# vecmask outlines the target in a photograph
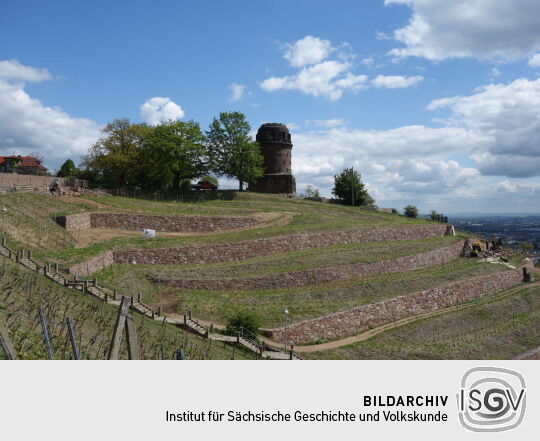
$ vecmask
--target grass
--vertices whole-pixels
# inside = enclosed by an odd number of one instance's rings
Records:
[[[107,304],[88,295],[62,287],[47,279],[25,269],[11,261],[3,258],[0,261],[0,317],[8,329],[16,350],[22,359],[47,359],[46,350],[37,316],[38,307],[42,307],[46,316],[55,359],[71,359],[71,354],[66,332],[65,321],[67,317],[72,318],[82,359],[105,359],[116,318],[118,306]],[[163,354],[164,358],[173,359],[175,350],[182,348],[189,359],[231,359],[233,348],[200,339],[172,325],[164,325],[135,313],[134,317],[137,330],[142,359],[158,359]],[[235,358],[252,358],[251,354],[236,351]],[[127,358],[127,349],[124,342],[121,358]],[[0,356],[6,357],[0,348]]]
[[[427,224],[428,221],[421,219],[411,219],[391,214],[373,212],[353,207],[299,200],[272,195],[245,193],[238,193],[235,199],[230,201],[219,200],[195,203],[161,202],[113,196],[79,198],[77,204],[45,195],[26,193],[12,193],[0,196],[0,203],[9,208],[4,220],[4,229],[12,235],[10,243],[15,249],[32,248],[38,257],[50,259],[67,265],[81,262],[106,250],[113,249],[149,248],[213,244],[242,241],[298,233],[380,227],[392,225],[415,224]],[[248,216],[261,212],[293,213],[293,220],[286,225],[263,226],[254,229],[207,234],[188,235],[171,238],[160,238],[148,239],[140,237],[117,237],[82,248],[75,248],[77,233],[69,233],[54,223],[52,217],[83,211],[117,211],[167,215],[179,214]],[[92,201],[100,203],[99,207],[92,205]]]
[[[540,287],[530,286],[510,296],[494,302],[480,304],[467,309],[423,320],[392,330],[387,331],[363,342],[327,351],[301,354],[304,358],[323,359],[510,359],[540,345]]]
[[[229,262],[199,265],[171,265],[167,266],[157,265],[142,265],[134,270],[139,273],[143,273],[151,277],[165,279],[216,279],[244,277],[282,273],[286,272],[327,267],[344,264],[367,263],[387,260],[419,253],[451,245],[462,238],[448,236],[444,237],[416,240],[382,242],[370,243],[352,243],[298,251],[248,259],[238,262]]]
[[[282,310],[289,309],[289,322],[295,322],[379,301],[391,297],[419,291],[460,279],[487,274],[506,269],[502,266],[485,263],[480,264],[464,259],[459,259],[448,264],[431,268],[402,273],[389,274],[329,283],[321,285],[283,289],[239,291],[184,290],[173,288],[158,288],[148,280],[144,271],[137,273],[130,271],[131,267],[115,265],[99,273],[98,278],[100,282],[113,288],[125,287],[129,289],[134,286],[136,292],[143,293],[146,302],[155,302],[161,297],[177,296],[176,311],[182,313],[192,310],[194,315],[209,321],[221,322],[237,309],[249,309],[257,311],[261,315],[262,326],[267,327],[281,326],[283,321]]]
[[[2,220],[2,229],[10,233],[10,246],[16,249],[33,249],[35,258],[68,264],[79,262],[109,249],[151,248],[225,243],[298,233],[431,223],[425,220],[363,210],[358,208],[299,200],[271,195],[240,193],[231,201],[216,200],[197,203],[162,202],[111,196],[63,200],[43,194],[0,194],[0,208],[7,208]],[[194,317],[220,322],[238,308],[258,311],[265,327],[282,326],[282,310],[288,308],[290,322],[299,321],[430,288],[452,281],[498,271],[505,267],[460,259],[446,265],[422,270],[347,280],[320,285],[285,289],[245,291],[219,291],[181,290],[156,286],[149,278],[217,278],[272,274],[277,277],[283,272],[358,262],[372,262],[416,253],[448,245],[460,238],[445,237],[424,240],[342,245],[282,254],[234,262],[197,266],[130,266],[114,265],[97,274],[100,283],[128,294],[132,291],[143,294],[143,301],[156,304],[165,299],[172,300],[172,308],[179,312],[193,311]],[[513,297],[517,301],[486,305],[473,316],[463,316],[459,321],[451,314],[388,332],[362,344],[310,356],[320,358],[504,358],[505,354],[522,352],[538,344],[538,297],[528,292]],[[39,305],[44,307],[52,325],[53,345],[59,358],[70,358],[63,324],[66,315],[76,320],[85,358],[102,359],[111,334],[117,308],[75,291],[68,290],[0,259],[0,315],[9,327],[16,346],[24,358],[42,358],[46,355],[35,315]],[[277,223],[248,230],[189,235],[167,238],[117,237],[83,248],[74,248],[78,237],[55,224],[53,216],[85,211],[113,211],[168,215],[181,214],[251,216],[256,213],[274,212],[292,219],[287,225]],[[144,358],[157,358],[162,346],[168,359],[179,346],[184,346],[190,358],[232,358],[232,349],[200,340],[178,329],[137,316]],[[508,328],[509,313],[512,318],[512,329]]]

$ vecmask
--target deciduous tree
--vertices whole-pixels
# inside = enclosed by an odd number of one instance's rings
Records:
[[[263,160],[259,145],[249,134],[250,126],[241,112],[221,112],[219,118],[215,118],[206,133],[212,170],[217,174],[235,178],[239,181],[239,189],[243,190],[243,183],[252,183],[262,176],[264,171]]]
[[[348,205],[354,205],[373,206],[375,202],[368,192],[361,180],[361,175],[352,168],[347,168],[339,174],[334,176],[334,186],[331,193]]]

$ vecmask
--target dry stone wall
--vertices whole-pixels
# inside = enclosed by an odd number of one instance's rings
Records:
[[[203,216],[180,215],[172,216],[145,215],[122,213],[82,213],[65,216],[60,216],[56,218],[57,222],[68,230],[72,231],[81,229],[96,228],[115,229],[141,231],[146,228],[155,230],[159,232],[203,232],[222,231],[249,227],[257,224],[259,220],[255,218],[239,217]]]
[[[0,188],[8,190],[14,186],[29,186],[41,189],[46,189],[50,186],[54,179],[58,179],[62,187],[67,187],[65,186],[87,187],[88,182],[84,180],[65,178],[58,178],[45,176],[27,175],[12,173],[0,173]]]
[[[267,238],[250,241],[203,246],[188,246],[182,247],[119,251],[115,253],[115,263],[127,263],[134,257],[138,262],[145,264],[177,265],[182,264],[197,264],[236,261],[275,254],[350,243],[355,243],[418,239],[441,237],[446,234],[448,228],[444,225],[412,225],[406,226],[317,233],[308,233]]]
[[[431,289],[389,299],[376,303],[361,306],[348,310],[309,320],[291,324],[286,328],[268,329],[267,334],[276,341],[282,341],[286,338],[296,343],[307,343],[341,338],[357,334],[370,328],[379,326],[405,318],[447,307],[453,304],[471,300],[506,289],[521,282],[523,277],[522,268],[508,270],[492,274],[461,280]]]
[[[89,276],[96,272],[101,270],[113,264],[114,262],[114,251],[106,251],[86,261],[72,266],[68,269],[68,273],[73,275],[82,276]]]
[[[176,287],[190,289],[220,290],[272,289],[318,284],[334,281],[389,273],[410,271],[442,264],[458,258],[463,248],[464,241],[458,241],[453,245],[417,254],[379,262],[350,264],[344,265],[283,273],[232,279],[203,279],[161,280],[160,283]]]
[[[101,228],[131,230],[142,230],[146,228],[152,229],[163,232],[204,232],[221,231],[248,227],[258,224],[257,218],[239,217],[198,216],[186,215],[164,216],[155,216],[131,214],[105,213],[91,213],[91,224],[92,228]]]
[[[55,219],[58,224],[64,228],[69,231],[74,231],[83,230],[91,228],[91,220],[90,213],[80,213],[66,216],[57,216]]]

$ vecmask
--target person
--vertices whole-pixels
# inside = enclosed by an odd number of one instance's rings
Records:
[[[58,178],[54,178],[49,188],[49,190],[54,197],[55,193],[56,192],[57,192],[59,197],[60,193],[60,183]]]

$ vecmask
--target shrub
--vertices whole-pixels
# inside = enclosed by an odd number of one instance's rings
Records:
[[[230,335],[237,335],[239,331],[247,336],[252,338],[258,334],[260,325],[260,318],[258,314],[254,311],[242,310],[236,310],[227,320],[226,333]]]
[[[416,206],[409,205],[404,208],[404,214],[406,217],[413,218],[417,218],[418,216],[418,210]]]

